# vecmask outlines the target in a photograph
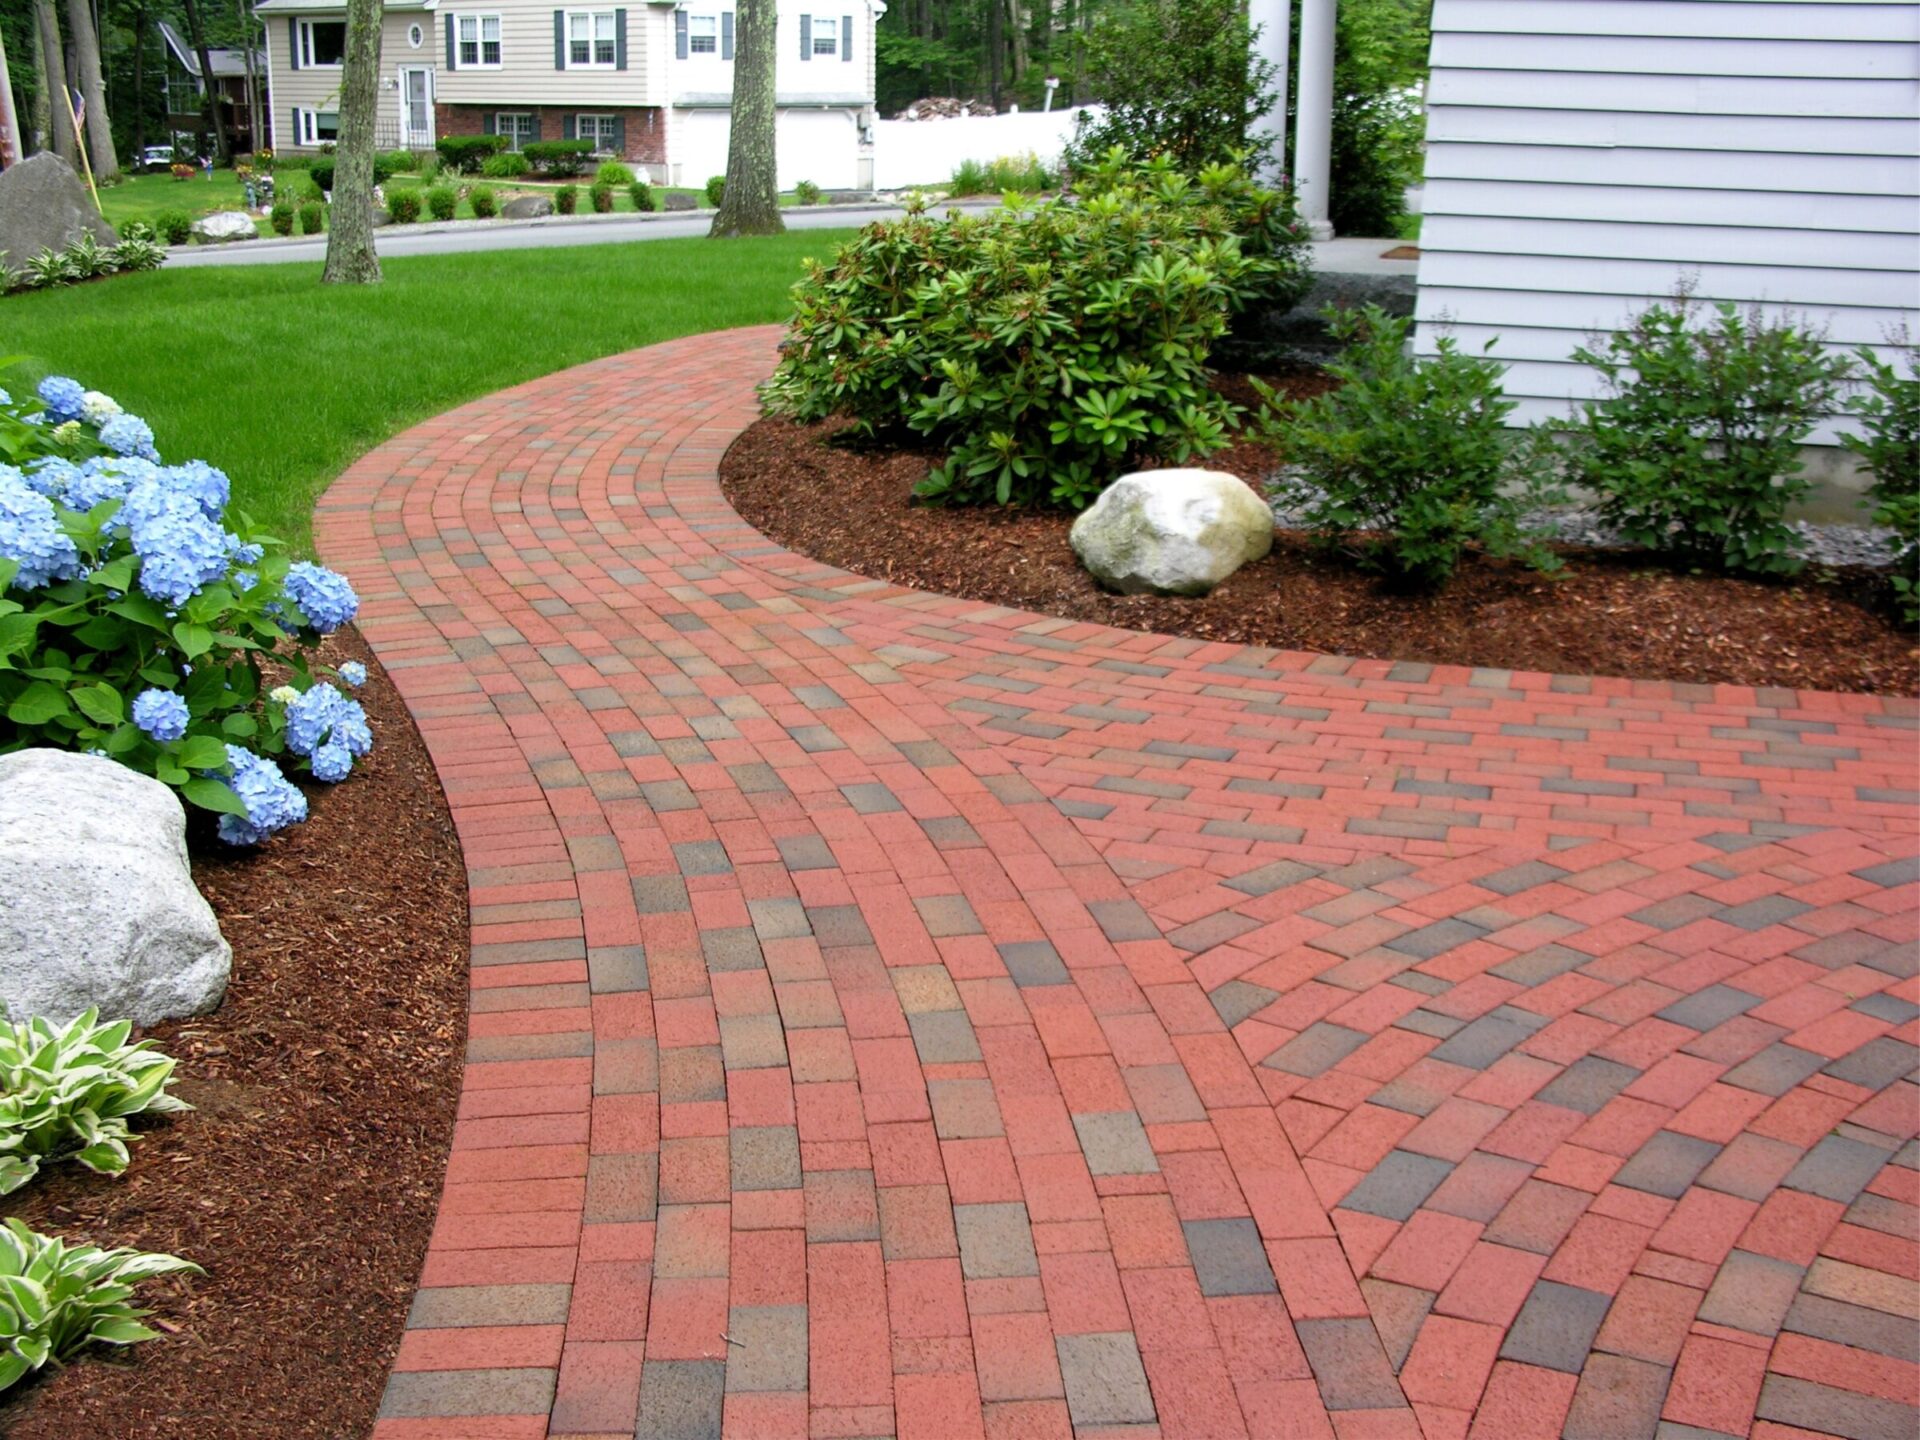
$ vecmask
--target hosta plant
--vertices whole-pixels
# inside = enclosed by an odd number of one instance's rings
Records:
[[[289,556],[282,543],[228,517],[229,479],[206,463],[160,464],[150,428],[111,399],[64,377],[50,377],[32,399],[16,402],[0,390],[0,717],[0,753],[35,746],[82,750],[114,759],[174,787],[186,803],[217,814],[222,839],[248,845],[306,816],[306,798],[282,774],[279,760],[303,765],[317,780],[338,781],[372,745],[361,706],[318,676],[307,652],[357,612],[357,599],[344,576]],[[337,672],[350,687],[365,677],[357,664]],[[269,664],[285,677],[277,686],[264,676]]]
[[[35,1177],[42,1164],[70,1158],[99,1173],[118,1174],[127,1167],[132,1134],[128,1122],[134,1115],[174,1113],[192,1108],[166,1091],[176,1062],[144,1041],[129,1043],[131,1021],[101,1024],[97,1010],[90,1009],[64,1027],[57,1028],[41,1017],[19,1022],[0,1020],[0,1194],[14,1191]]]
[[[135,1286],[141,1281],[170,1274],[204,1273],[200,1266],[171,1255],[72,1244],[35,1232],[17,1219],[8,1219],[0,1230],[0,1390],[5,1390],[48,1363],[65,1361],[92,1342],[126,1346],[158,1337],[141,1322],[149,1312],[131,1304]]]

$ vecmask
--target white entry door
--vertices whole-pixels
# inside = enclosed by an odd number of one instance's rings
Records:
[[[434,145],[432,89],[432,70],[424,67],[404,67],[400,69],[403,143],[404,148],[430,148]]]

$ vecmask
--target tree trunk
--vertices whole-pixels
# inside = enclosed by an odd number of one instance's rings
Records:
[[[216,159],[223,168],[231,163],[231,151],[227,136],[219,115],[218,98],[205,32],[196,0],[183,0],[190,40],[195,50],[202,83],[203,114],[211,129]]]
[[[989,68],[989,87],[991,103],[997,114],[1002,108],[1004,33],[1004,0],[988,0],[987,56]]]
[[[322,283],[368,284],[380,282],[381,270],[374,244],[372,220],[376,112],[378,103],[382,0],[347,0],[347,26],[338,139],[336,144],[333,201],[329,218],[327,255]]]
[[[43,133],[53,152],[78,169],[79,157],[65,83],[64,48],[52,0],[35,0],[36,32],[42,97],[47,109],[47,128]]]
[[[97,36],[89,0],[68,0],[68,20],[73,39],[81,89],[85,102],[86,115],[84,124],[93,173],[97,181],[104,181],[118,175],[120,167],[114,148]]]
[[[1024,79],[1029,66],[1027,19],[1023,12],[1020,0],[1004,0],[1008,6],[1012,40],[1012,78],[1016,83]]]
[[[148,39],[149,14],[143,3],[135,8],[133,18],[132,88],[134,97],[130,136],[136,168],[146,148],[148,103],[145,84],[144,57]]]
[[[729,145],[724,194],[709,234],[715,237],[777,234],[786,230],[779,211],[776,175],[776,120],[775,87],[777,24],[776,0],[739,0]]]
[[[249,148],[254,151],[260,150],[264,118],[261,114],[258,79],[255,56],[255,26],[257,22],[245,0],[236,0],[236,13],[239,23],[245,66],[248,118]]]
[[[934,32],[931,0],[918,0],[918,34],[930,47],[934,39]],[[931,96],[933,92],[934,76],[934,67],[929,53],[922,66],[922,97]]]

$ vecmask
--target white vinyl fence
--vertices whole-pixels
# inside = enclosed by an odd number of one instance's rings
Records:
[[[883,190],[940,185],[950,180],[958,166],[968,160],[988,162],[1001,157],[1035,154],[1042,163],[1051,165],[1058,160],[1075,127],[1076,117],[1093,106],[1050,111],[915,121],[881,120],[875,126],[875,186]]]

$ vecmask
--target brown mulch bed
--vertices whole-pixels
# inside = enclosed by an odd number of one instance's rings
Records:
[[[361,692],[378,744],[343,785],[308,785],[311,819],[248,853],[194,838],[193,870],[235,952],[227,999],[213,1015],[159,1025],[150,1033],[179,1063],[174,1091],[198,1109],[146,1127],[127,1175],[114,1180],[60,1164],[8,1200],[6,1211],[47,1233],[182,1255],[204,1265],[208,1275],[148,1282],[139,1292],[163,1338],[123,1351],[100,1347],[75,1364],[21,1387],[0,1406],[0,1434],[11,1440],[345,1440],[368,1432],[427,1246],[457,1103],[465,1022],[468,939],[464,867],[443,796],[423,744],[397,694],[358,636],[343,632],[328,645],[326,660],[362,659],[371,674]]]
[[[743,517],[782,545],[849,571],[919,589],[1121,627],[1290,650],[1561,673],[1911,695],[1920,650],[1877,606],[1885,578],[1868,571],[1829,573],[1784,583],[1674,573],[1641,556],[1563,548],[1564,574],[1550,579],[1517,565],[1472,555],[1438,595],[1399,594],[1297,534],[1281,533],[1270,556],[1244,567],[1205,599],[1107,594],[1082,570],[1067,541],[1071,515],[991,508],[932,509],[911,504],[911,488],[939,458],[935,452],[828,444],[839,423],[806,426],[765,418],[740,435],[721,462],[722,489]],[[1202,462],[1259,485],[1275,466],[1273,451],[1241,443]],[[1275,380],[1294,395],[1312,394],[1331,383],[1316,374]],[[1242,404],[1252,393],[1240,377],[1226,377],[1221,388]]]

